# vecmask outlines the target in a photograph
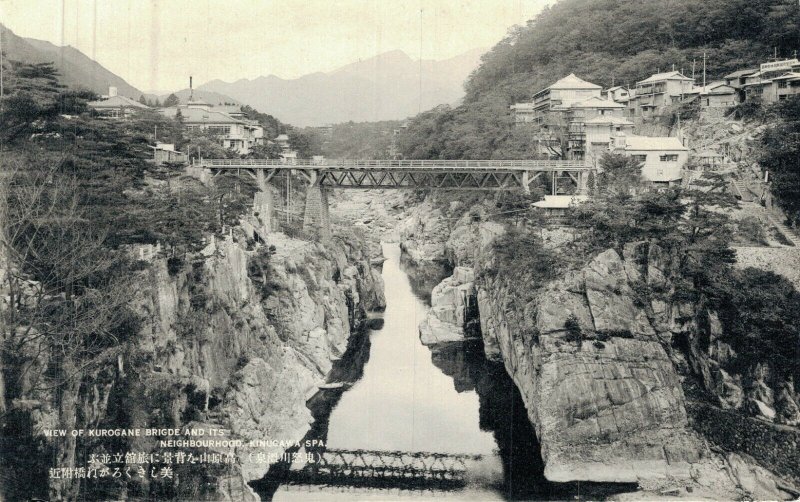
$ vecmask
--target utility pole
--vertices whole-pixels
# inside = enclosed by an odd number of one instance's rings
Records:
[[[704,50],[703,57],[703,87],[707,86],[706,85],[706,53]]]
[[[694,81],[696,74],[695,76],[696,59],[693,59],[692,66],[692,78]]]

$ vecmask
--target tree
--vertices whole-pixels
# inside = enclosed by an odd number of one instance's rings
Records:
[[[123,350],[124,344],[137,330],[137,319],[129,308],[129,286],[121,265],[122,256],[105,247],[106,231],[88,218],[81,204],[81,187],[76,177],[63,173],[50,155],[32,157],[15,154],[5,167],[13,168],[6,224],[2,244],[14,266],[6,270],[5,280],[10,296],[9,309],[3,312],[5,331],[2,335],[3,361],[13,361],[13,370],[6,369],[11,378],[4,393],[13,400],[40,399],[52,394],[57,405],[59,425],[69,430],[85,427],[78,414],[79,393],[87,368],[106,363]],[[57,465],[74,468],[77,438],[69,436],[55,440],[54,449]],[[70,499],[76,497],[78,483],[72,480],[50,479],[50,495],[51,499]]]
[[[645,183],[641,173],[642,169],[642,163],[629,156],[621,154],[606,153],[600,158],[599,165],[602,171],[597,182],[603,191],[607,193],[613,193],[620,194],[628,192],[635,192],[643,187]]]
[[[249,154],[245,157],[255,159],[281,159],[282,149],[278,145],[273,142],[268,142],[266,143],[257,145],[251,148]]]
[[[163,104],[164,107],[174,107],[179,105],[179,98],[173,93],[171,93],[165,100]]]
[[[782,118],[782,122],[767,129],[762,138],[762,153],[759,159],[762,168],[768,171],[770,175],[772,193],[777,199],[779,204],[785,209],[790,220],[797,222],[800,218],[800,95],[779,103],[776,107],[777,115]]]
[[[309,158],[319,153],[319,149],[316,143],[316,139],[312,134],[303,132],[293,129],[288,134],[290,148],[296,151],[299,158]]]
[[[147,106],[148,105],[148,101],[147,100],[143,94],[141,94],[138,100],[138,102],[142,104]]]

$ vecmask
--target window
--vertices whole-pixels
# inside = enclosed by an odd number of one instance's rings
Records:
[[[637,162],[642,163],[646,162],[647,158],[647,157],[646,153],[645,155],[632,155],[631,157],[633,160]]]
[[[663,162],[675,162],[679,159],[677,154],[666,154],[660,156],[660,161]]]
[[[226,135],[230,134],[230,127],[228,126],[208,126],[206,131],[210,134],[215,135]]]
[[[787,81],[783,80],[778,82],[778,88],[787,88]]]

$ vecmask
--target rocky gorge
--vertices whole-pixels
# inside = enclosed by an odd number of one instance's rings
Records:
[[[91,479],[82,489],[123,498],[152,492],[181,499],[260,500],[247,483],[264,475],[270,464],[249,454],[282,455],[286,444],[302,440],[314,419],[305,403],[325,380],[333,364],[344,354],[352,334],[362,329],[367,311],[384,308],[381,274],[373,269],[367,244],[354,235],[337,235],[324,244],[273,233],[268,242],[258,245],[237,226],[223,239],[211,237],[200,253],[177,256],[154,252],[152,245],[130,250],[141,261],[133,280],[131,306],[140,318],[135,338],[108,354],[109,364],[99,366],[78,382],[71,420],[55,407],[32,405],[32,427],[37,430],[61,427],[80,429],[127,428],[190,428],[208,439],[211,430],[223,430],[225,440],[242,441],[243,447],[192,450],[235,455],[237,462],[192,468],[175,466],[184,481],[133,479],[112,489]],[[135,437],[125,440],[60,441],[64,466],[86,466],[89,453],[160,452],[156,437]],[[65,480],[58,486],[62,497],[69,498],[73,485]],[[257,448],[246,447],[250,440],[266,441]],[[31,392],[31,397],[47,402],[48,396]]]
[[[766,377],[771,370],[766,368],[731,377],[724,368],[732,349],[720,340],[720,324],[714,312],[698,304],[674,304],[648,292],[670,290],[674,279],[675,257],[652,242],[633,243],[621,250],[607,249],[542,284],[527,284],[524,269],[515,276],[493,273],[498,267],[490,243],[508,228],[492,216],[493,203],[479,203],[468,210],[458,201],[443,202],[434,196],[413,208],[399,226],[399,238],[404,249],[415,261],[447,261],[458,269],[469,267],[475,272],[474,298],[487,357],[502,361],[519,390],[539,440],[547,478],[552,481],[634,481],[647,493],[718,497],[788,498],[796,491],[797,470],[792,460],[797,451],[783,446],[797,440],[794,432],[769,448],[779,456],[754,460],[744,450],[720,449],[701,434],[697,419],[687,412],[687,402],[698,398],[691,389],[699,385],[717,407],[740,410],[742,421],[752,408],[764,420],[780,415],[785,423],[795,422],[798,397],[788,385]],[[546,245],[555,249],[572,239],[569,229],[539,229]],[[526,287],[533,294],[519,294]],[[460,308],[460,300],[449,308]],[[428,328],[421,326],[423,339]]]

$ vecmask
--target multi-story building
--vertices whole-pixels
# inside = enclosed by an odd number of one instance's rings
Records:
[[[597,167],[600,159],[602,155],[610,151],[614,143],[614,138],[618,136],[633,135],[634,125],[630,120],[617,116],[612,115],[604,116],[596,116],[585,121],[584,127],[585,131],[584,150],[584,157],[588,164]]]
[[[613,136],[612,149],[617,152],[631,157],[642,164],[642,177],[656,185],[675,185],[681,182],[684,168],[688,160],[688,150],[677,137],[659,137],[629,136],[624,133]]]
[[[792,73],[800,73],[800,62],[796,59],[776,61],[761,64],[758,71],[747,76],[743,85],[745,100],[757,100],[766,103],[774,103],[796,93],[796,86],[792,85]]]
[[[582,159],[585,155],[586,138],[585,121],[598,116],[613,116],[622,117],[625,106],[601,96],[602,90],[601,86],[588,82],[571,74],[534,94],[532,102],[514,104],[511,108],[515,117],[515,122],[518,126],[525,125],[532,127],[535,132],[534,136],[545,154],[556,154],[573,159]]]
[[[86,104],[101,117],[125,119],[129,118],[134,114],[139,111],[150,109],[149,107],[125,96],[118,95],[117,87],[109,87],[108,95],[102,97],[98,100],[89,102]]]
[[[734,88],[739,89],[743,87],[746,82],[747,77],[759,71],[758,69],[745,69],[736,71],[724,76],[725,83],[730,86]]]
[[[164,108],[159,111],[168,118],[175,118],[180,113],[186,131],[199,131],[217,138],[223,147],[234,150],[240,154],[248,154],[253,146],[263,143],[263,128],[256,122],[247,120],[243,118],[236,118],[225,112],[214,110],[212,106],[202,101],[190,99],[186,105]]]
[[[564,112],[568,126],[568,146],[571,159],[586,159],[587,148],[590,146],[587,140],[587,132],[586,123],[596,118],[623,118],[625,105],[600,97],[592,97],[585,100],[572,103]]]
[[[544,89],[534,94],[530,107],[533,115],[533,122],[542,124],[550,113],[567,110],[572,104],[586,100],[593,97],[600,98],[602,87],[581,79],[574,74],[570,74]]]
[[[775,94],[777,101],[787,100],[791,96],[800,94],[800,71],[791,71],[793,72],[788,72],[778,77],[773,78]]]
[[[717,81],[709,84],[704,87],[696,87],[690,92],[685,95],[684,102],[697,102],[702,109],[714,108],[727,108],[735,105],[741,102],[740,94],[736,88],[725,83],[725,81]]]
[[[629,113],[635,116],[648,116],[667,106],[681,102],[687,94],[691,93],[694,87],[694,79],[687,77],[678,71],[667,72],[655,74],[642,81],[637,82],[635,90],[628,103]]]

